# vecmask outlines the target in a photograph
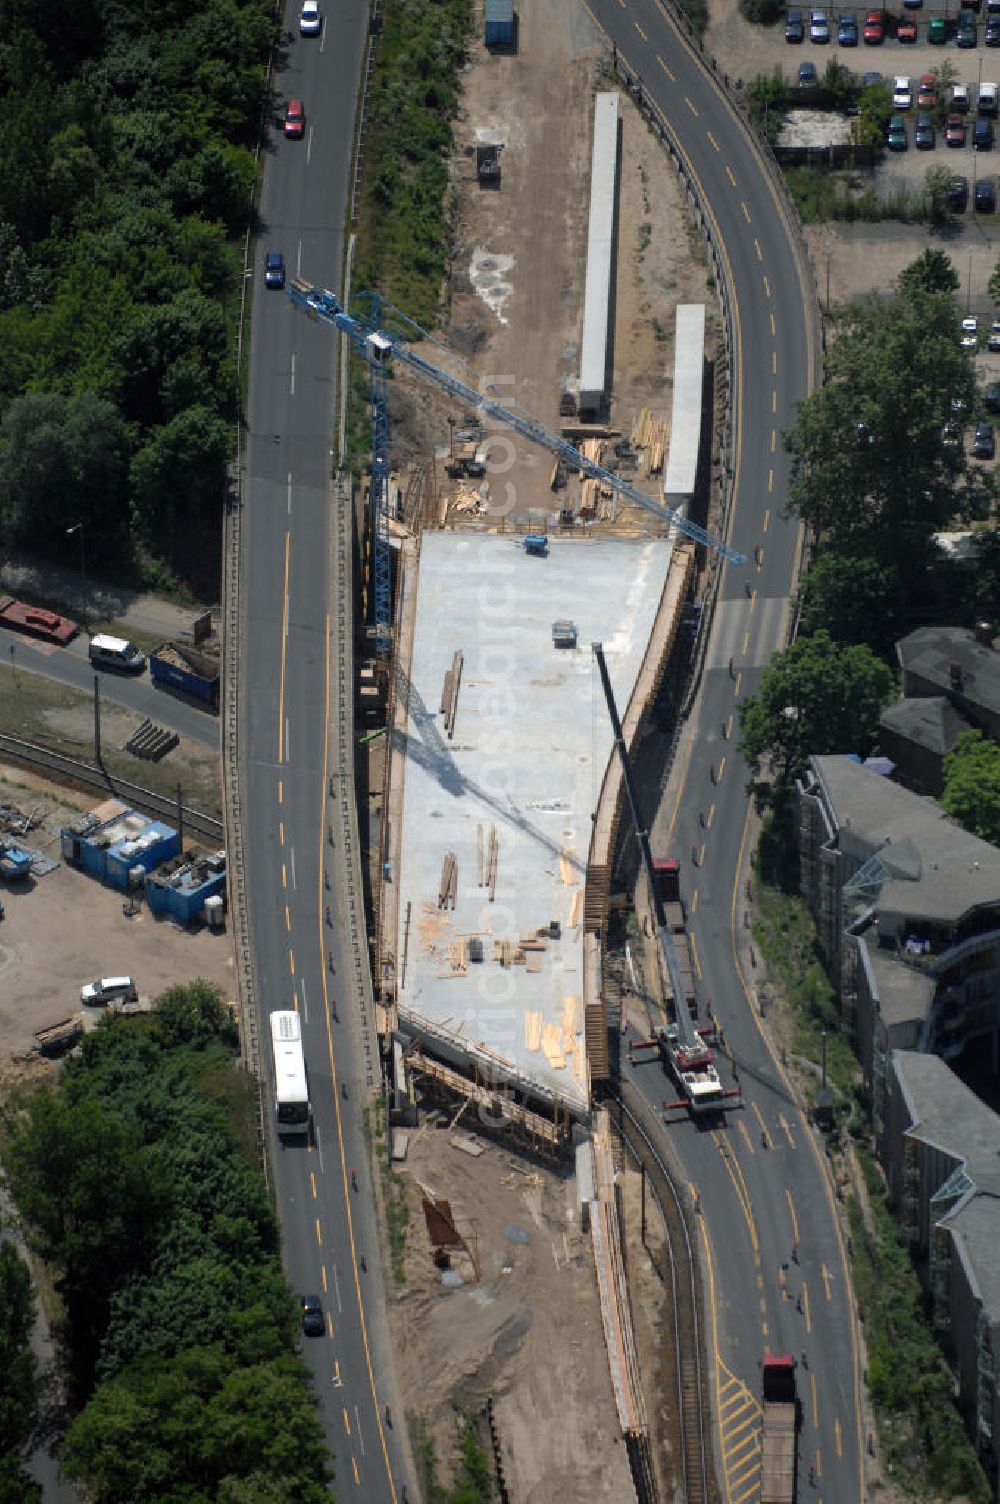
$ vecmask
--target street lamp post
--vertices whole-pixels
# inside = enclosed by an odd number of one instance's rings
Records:
[[[81,590],[85,606],[86,596],[85,549],[84,532],[84,523],[80,521],[66,529],[66,535],[71,536],[75,534],[79,536]]]

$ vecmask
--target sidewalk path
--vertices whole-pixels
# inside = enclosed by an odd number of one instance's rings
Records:
[[[88,576],[81,580],[81,571],[40,562],[15,553],[0,563],[0,589],[16,596],[23,596],[64,610],[69,615],[84,621],[113,620],[125,628],[145,635],[169,638],[188,633],[195,617],[211,608],[216,621],[220,619],[219,608],[196,604],[179,605],[149,593],[113,585]]]

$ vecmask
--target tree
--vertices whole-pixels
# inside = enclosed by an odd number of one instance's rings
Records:
[[[924,180],[924,206],[927,219],[932,229],[939,229],[952,223],[954,216],[951,200],[952,188],[952,175],[947,168],[937,166],[927,171]]]
[[[952,400],[963,401],[970,411],[975,399],[975,369],[956,337],[956,308],[951,295],[913,291],[887,300],[849,304],[828,357],[825,386],[801,403],[785,444],[794,458],[787,507],[810,525],[825,546],[844,556],[868,558],[898,569],[906,587],[921,578],[934,553],[933,534],[964,513],[968,500],[964,446],[949,443],[945,428],[952,415]]]
[[[961,285],[959,276],[950,257],[941,249],[927,248],[898,275],[897,286],[900,293],[910,295],[918,293],[956,293]],[[950,175],[945,168],[933,170],[944,175],[946,186],[950,186]]]
[[[826,631],[820,631],[811,636],[798,638],[786,651],[775,656],[762,675],[758,693],[746,701],[741,710],[741,751],[749,768],[757,796],[763,803],[785,804],[795,779],[803,773],[810,755],[869,751],[876,740],[879,714],[893,694],[893,677],[888,667],[864,645],[844,646],[834,641]]]
[[[803,578],[799,594],[800,631],[809,634],[825,629],[836,642],[847,644],[865,643],[883,654],[890,651],[896,636],[902,602],[902,592],[898,572],[891,566],[866,558],[853,559],[831,552],[824,552]]]
[[[28,1268],[11,1243],[0,1243],[0,1400],[0,1463],[14,1461],[19,1465],[20,1455],[30,1437],[35,1419],[37,1399],[35,1358],[31,1348],[31,1335],[35,1314],[33,1293]]]
[[[941,802],[946,811],[966,829],[986,841],[1000,846],[1000,745],[984,738],[980,732],[972,731],[959,736],[954,751],[944,759],[945,779]]]

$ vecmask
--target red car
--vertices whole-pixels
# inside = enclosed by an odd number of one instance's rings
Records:
[[[866,15],[863,30],[863,39],[865,43],[870,45],[881,44],[884,39],[884,13],[880,10],[869,10]]]
[[[945,129],[945,142],[948,147],[964,147],[966,143],[966,125],[962,116],[957,114],[951,114],[947,117]]]
[[[291,99],[288,104],[284,120],[284,133],[287,138],[294,139],[301,139],[304,134],[305,116],[303,102],[297,99]]]
[[[898,23],[896,36],[899,43],[913,43],[917,41],[918,30],[916,21],[910,16],[904,16]]]
[[[918,108],[934,109],[938,102],[938,91],[937,82],[933,74],[928,73],[921,76],[919,81],[917,99]]]

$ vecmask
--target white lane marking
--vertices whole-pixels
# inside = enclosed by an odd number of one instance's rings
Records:
[[[285,721],[285,736],[284,740],[285,754],[285,762],[290,762],[290,749],[289,722],[287,715]]]
[[[287,512],[290,516],[292,505],[292,476],[290,471],[287,476]]]
[[[365,1457],[365,1449],[358,1407],[355,1403],[354,1407],[357,1434],[362,1457]]]
[[[308,1005],[304,977],[300,984],[302,995],[304,1021],[307,1027],[309,1022]]]
[[[295,861],[294,847],[290,847],[290,865],[292,884],[293,889],[297,889],[297,885]]]
[[[294,396],[295,392],[295,371],[296,357],[294,351],[291,356],[290,375],[290,395]]]
[[[339,1286],[339,1279],[336,1265],[332,1265],[332,1269],[334,1280],[335,1291],[338,1309],[339,1313],[343,1311]]]
[[[300,277],[301,273],[302,243],[301,237],[299,238],[297,247],[296,270],[296,275]]]
[[[308,136],[306,158],[307,156],[307,166],[310,162],[313,139],[313,127],[310,125]]]
[[[322,1148],[321,1132],[318,1125],[314,1125],[314,1138],[320,1164],[321,1173],[325,1173],[324,1162]]]
[[[325,47],[326,25],[325,16],[322,23],[320,47],[319,49],[322,54]]]

